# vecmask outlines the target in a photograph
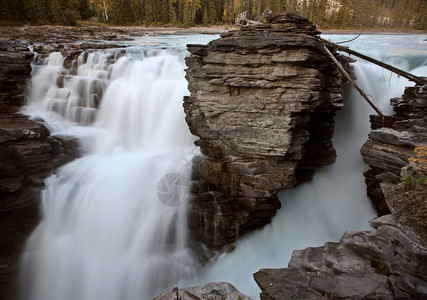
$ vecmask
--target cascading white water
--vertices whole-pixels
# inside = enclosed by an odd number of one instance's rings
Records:
[[[44,300],[91,299],[147,299],[172,284],[195,274],[195,261],[187,246],[185,206],[174,205],[173,200],[184,202],[188,192],[181,185],[190,179],[190,160],[194,149],[193,138],[186,127],[181,98],[187,93],[183,59],[185,48],[178,51],[153,49],[144,55],[136,55],[134,50],[117,56],[113,50],[80,55],[76,76],[64,69],[62,55],[54,52],[33,77],[33,90],[27,111],[30,115],[43,117],[55,135],[78,135],[85,151],[84,156],[61,168],[47,180],[42,199],[42,221],[29,239],[23,257],[22,275],[24,299]],[[90,120],[82,118],[85,107],[97,112],[95,122],[90,126],[85,127],[70,121],[86,124]],[[92,99],[101,96],[102,100],[98,111],[95,105],[85,106]],[[94,84],[99,84],[96,90]]]
[[[24,299],[39,300],[148,299],[160,290],[176,284],[183,286],[197,285],[212,281],[229,281],[254,298],[258,298],[259,291],[251,274],[264,267],[286,267],[293,249],[322,245],[327,241],[337,241],[346,229],[368,229],[367,221],[375,215],[365,195],[365,186],[362,174],[366,168],[358,152],[369,132],[368,115],[374,112],[356,93],[348,88],[344,108],[337,116],[334,143],[338,155],[336,164],[320,170],[311,182],[281,193],[282,207],[272,224],[257,232],[243,238],[232,253],[219,256],[196,273],[196,265],[186,245],[186,224],[184,206],[175,208],[162,204],[158,189],[167,187],[166,174],[189,176],[189,161],[192,155],[192,136],[188,133],[181,104],[183,95],[187,93],[183,69],[183,48],[178,52],[145,45],[115,52],[105,51],[85,54],[79,60],[77,74],[68,74],[62,66],[63,57],[53,53],[45,66],[41,66],[33,78],[33,90],[27,112],[31,116],[44,118],[53,133],[59,135],[74,135],[80,137],[86,155],[61,168],[47,180],[42,202],[42,221],[29,240],[24,253],[22,270]],[[416,71],[426,75],[427,54],[423,47],[423,37],[389,36],[372,36],[351,42],[350,47],[410,70],[425,65]],[[360,61],[355,65],[359,83],[385,113],[389,113],[388,101],[390,97],[400,96],[408,82],[376,67]],[[186,43],[205,42],[215,37],[204,37],[202,41],[191,37],[168,37],[154,37],[155,43],[179,43],[179,47]],[[390,47],[398,41],[406,39],[404,48]],[[347,40],[347,36],[332,36],[332,40]],[[77,125],[77,121],[91,126]],[[94,109],[100,101],[99,111]],[[162,195],[169,197],[168,190]]]

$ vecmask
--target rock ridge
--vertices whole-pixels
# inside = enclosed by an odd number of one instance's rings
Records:
[[[326,55],[314,25],[306,20],[289,13],[272,16],[268,25],[249,27],[223,34],[220,39],[212,41],[207,45],[187,45],[191,54],[186,60],[188,85],[191,95],[184,98],[184,108],[190,131],[200,139],[196,141],[202,153],[193,159],[194,184],[192,189],[194,196],[190,204],[190,224],[196,240],[201,241],[215,250],[234,241],[238,236],[270,222],[280,205],[277,196],[279,190],[292,187],[311,176],[316,168],[334,161],[336,155],[331,142],[335,112],[342,105],[340,92],[341,77],[339,72]]]
[[[383,194],[380,184],[384,182],[395,184],[400,182],[401,178],[401,169],[408,165],[409,159],[414,153],[414,149],[422,144],[427,145],[427,85],[422,86],[406,87],[402,97],[394,98],[390,101],[395,114],[391,116],[380,117],[375,115],[370,115],[371,126],[372,130],[367,141],[362,147],[361,152],[364,162],[372,168],[364,173],[367,186],[367,192],[379,214],[381,215],[390,213]]]
[[[330,297],[334,299],[427,299],[427,207],[425,202],[427,198],[427,189],[425,184],[406,189],[401,182],[401,174],[408,169],[409,159],[413,154],[413,148],[426,143],[427,132],[426,121],[427,91],[426,86],[406,87],[403,97],[390,99],[396,115],[383,117],[371,116],[372,132],[361,150],[363,158],[373,169],[365,173],[369,196],[374,199],[377,209],[382,216],[370,221],[373,231],[347,231],[338,243],[327,243],[323,246],[294,251],[287,268],[279,269],[262,269],[253,276],[262,290],[261,299],[315,298]]]

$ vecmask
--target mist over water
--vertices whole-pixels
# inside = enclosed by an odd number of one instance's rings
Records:
[[[196,151],[184,118],[181,98],[188,94],[184,71],[185,43],[205,43],[217,36],[178,36],[147,38],[126,49],[90,52],[79,57],[77,74],[72,74],[63,68],[63,56],[54,52],[43,65],[38,67],[32,82],[33,89],[25,113],[45,120],[53,135],[79,136],[84,153],[82,157],[60,168],[47,181],[41,202],[42,220],[30,238],[23,254],[22,273],[23,299],[40,300],[147,299],[172,286],[192,286],[212,281],[228,281],[253,298],[258,298],[260,292],[251,275],[261,268],[286,267],[293,250],[313,246],[320,246],[329,241],[337,241],[347,229],[369,229],[367,221],[376,215],[367,199],[363,173],[367,168],[360,157],[360,148],[366,140],[370,129],[369,114],[375,113],[349,85],[345,89],[345,107],[337,114],[334,144],[338,155],[335,163],[318,171],[311,182],[280,193],[282,207],[270,225],[241,239],[232,253],[219,255],[201,269],[187,246],[186,212],[185,205],[175,207],[166,205],[159,200],[159,186],[168,195],[168,185],[162,185],[167,174],[178,174],[190,179],[191,158]],[[353,49],[420,75],[427,76],[427,54],[424,36],[370,36],[361,38],[347,45]],[[358,83],[385,114],[390,114],[389,98],[401,96],[404,86],[413,84],[369,63],[358,61],[355,66]],[[340,35],[325,37],[337,41],[352,38]],[[185,188],[181,196],[185,198]]]

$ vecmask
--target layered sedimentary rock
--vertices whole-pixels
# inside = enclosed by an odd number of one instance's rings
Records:
[[[194,174],[193,199],[190,204],[190,226],[197,240],[203,242],[212,248],[219,248],[233,241],[241,234],[270,222],[280,204],[276,195],[279,190],[294,187],[298,182],[311,176],[315,168],[334,161],[335,153],[331,141],[336,109],[341,106],[340,85],[340,74],[324,53],[323,45],[313,24],[302,18],[287,13],[270,18],[268,25],[261,25],[230,32],[206,45],[188,45],[191,56],[186,59],[190,96],[184,99],[186,119],[192,133],[200,138],[196,143],[203,153],[193,159]]]
[[[44,125],[30,120],[25,116],[17,112],[24,103],[24,97],[31,72],[30,60],[32,55],[25,45],[18,41],[4,40],[0,39],[0,238],[0,299],[16,299],[16,280],[19,257],[23,245],[28,235],[34,228],[38,220],[40,192],[43,185],[43,178],[50,174],[53,169],[73,158],[76,154],[75,150],[77,146],[74,141],[68,141],[50,137],[50,133]]]
[[[0,90],[0,113],[16,112],[24,102],[24,97],[26,90],[28,77],[29,79],[31,72],[30,60],[33,55],[21,41],[12,41],[8,39],[0,39],[0,83],[1,81]]]
[[[283,269],[263,269],[253,275],[262,291],[260,299],[314,298],[329,297],[336,299],[427,299],[427,207],[425,202],[427,198],[427,189],[425,183],[406,189],[401,182],[401,173],[408,168],[409,159],[413,154],[413,148],[427,143],[426,111],[427,103],[427,93],[426,86],[407,87],[403,96],[391,100],[396,115],[383,117],[371,116],[372,131],[368,140],[361,149],[362,157],[373,169],[365,173],[369,196],[374,199],[377,209],[383,216],[370,222],[374,230],[365,232],[355,231],[347,231],[338,243],[327,243],[321,247],[294,251],[288,267]]]
[[[364,160],[371,168],[365,175],[368,191],[368,195],[371,199],[380,215],[389,213],[380,185],[381,182],[395,183],[399,183],[401,179],[401,169],[408,164],[409,158],[414,155],[414,148],[423,144],[427,146],[427,85],[422,86],[406,87],[403,97],[391,99],[391,103],[395,112],[394,116],[387,116],[383,118],[376,116],[371,116],[371,123],[372,130],[367,141],[361,149],[361,153]]]
[[[298,298],[313,299],[326,297],[334,299],[427,299],[427,245],[426,241],[427,223],[427,208],[425,204],[427,197],[427,192],[426,188],[420,189],[407,190],[400,186],[391,184],[384,184],[383,190],[392,213],[378,218],[369,223],[375,229],[371,231],[349,231],[344,234],[339,243],[326,243],[323,247],[310,248],[294,251],[288,267],[284,269],[263,269],[253,275],[262,291],[260,299],[294,299]]]

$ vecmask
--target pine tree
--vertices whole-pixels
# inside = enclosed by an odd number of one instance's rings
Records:
[[[168,1],[169,17],[169,23],[174,24],[176,24],[177,23],[176,12],[175,8],[176,0],[170,0]]]
[[[209,23],[211,24],[215,24],[216,22],[217,15],[215,7],[215,5],[214,1],[208,1],[208,15]]]
[[[191,11],[191,0],[184,0],[183,15],[183,25],[188,27],[192,25],[192,21],[191,16],[192,18]]]
[[[207,7],[205,7],[203,17],[203,25],[206,26],[207,26],[209,22],[208,17],[207,11]]]
[[[7,0],[0,0],[0,20],[11,20],[12,18],[12,14],[9,8],[9,5]]]

